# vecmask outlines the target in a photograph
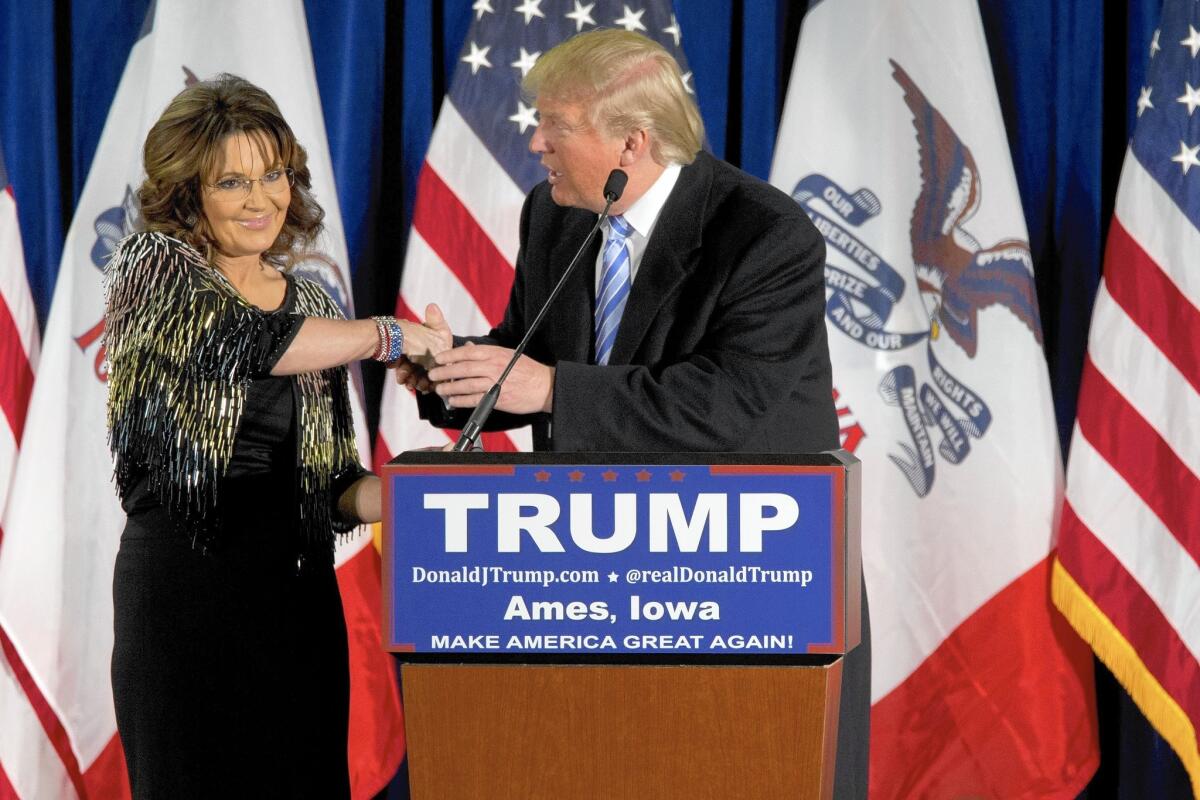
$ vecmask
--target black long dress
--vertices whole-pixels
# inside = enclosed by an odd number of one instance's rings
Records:
[[[135,798],[349,798],[347,756],[349,685],[346,629],[330,550],[307,545],[297,535],[295,392],[290,378],[266,377],[251,382],[231,466],[218,493],[219,534],[207,552],[201,552],[147,489],[144,476],[122,501],[128,517],[117,558],[114,581],[115,634],[112,679],[118,726]]]

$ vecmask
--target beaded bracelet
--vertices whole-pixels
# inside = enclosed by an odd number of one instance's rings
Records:
[[[377,347],[372,356],[374,360],[389,364],[399,359],[403,354],[403,332],[399,322],[394,316],[375,316],[371,318],[376,322],[379,341]]]

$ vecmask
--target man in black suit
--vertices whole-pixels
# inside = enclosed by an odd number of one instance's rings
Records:
[[[611,169],[626,171],[629,183],[604,226],[604,242],[594,242],[504,384],[490,428],[531,423],[538,451],[811,452],[837,448],[839,443],[824,319],[824,240],[796,203],[778,190],[703,152],[702,121],[672,56],[648,38],[618,30],[599,30],[576,36],[543,55],[525,79],[524,91],[536,100],[540,123],[529,144],[548,171],[548,179],[531,192],[522,211],[516,278],[503,322],[488,335],[440,354],[429,375],[437,395],[422,403],[423,415],[459,428],[466,417],[446,418],[441,407],[471,409],[493,385],[605,203],[603,188]],[[845,660],[838,756],[837,797],[866,796],[870,640],[863,594],[863,644]],[[444,325],[436,311],[427,324]]]
[[[451,350],[430,375],[450,407],[472,408],[492,384],[604,205],[602,188],[611,169],[622,168],[630,177],[623,195],[609,211],[629,224],[630,287],[605,366],[597,366],[597,295],[604,272],[603,253],[613,238],[613,223],[605,223],[603,244],[595,240],[504,386],[497,409],[531,417],[499,423],[532,423],[537,450],[614,451],[809,452],[837,448],[838,436],[824,321],[824,241],[801,209],[782,192],[701,151],[703,123],[670,55],[647,38],[621,31],[599,31],[574,38],[543,55],[525,79],[541,119],[530,145],[550,173],[530,194],[523,210],[515,281],[503,322],[479,345]],[[563,100],[577,93],[561,84],[573,77],[572,63],[601,60],[590,51],[607,47],[618,51],[607,66],[620,82],[632,58],[613,43],[635,51],[636,69],[654,68],[667,74],[650,76],[670,119],[609,133],[602,116],[634,116],[611,95],[598,102]]]

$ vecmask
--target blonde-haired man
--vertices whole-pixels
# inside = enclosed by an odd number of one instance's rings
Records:
[[[702,151],[703,125],[674,58],[646,36],[621,30],[596,30],[575,36],[544,54],[525,78],[524,88],[538,108],[539,123],[529,143],[547,170],[547,180],[533,189],[522,212],[516,277],[503,322],[490,335],[444,353],[429,376],[450,408],[474,407],[494,381],[604,205],[603,186],[613,168],[628,173],[623,196],[611,207],[602,242],[595,241],[506,382],[496,409],[525,417],[494,416],[491,427],[532,423],[538,450],[812,452],[839,446],[823,312],[824,241],[803,212],[783,193]]]
[[[540,122],[529,144],[547,171],[547,180],[532,190],[523,208],[515,280],[503,322],[487,336],[440,354],[429,376],[447,407],[472,409],[493,384],[604,206],[603,187],[612,169],[625,170],[629,182],[604,226],[603,242],[594,242],[504,384],[490,429],[532,424],[536,449],[575,452],[817,452],[839,445],[824,317],[824,240],[807,217],[787,195],[702,151],[703,124],[676,62],[664,48],[641,35],[620,30],[597,30],[575,36],[541,56],[522,86],[537,107]],[[870,644],[856,648],[845,664],[838,755],[837,797],[865,797]],[[452,427],[462,427],[466,413],[447,415],[432,396],[422,403],[422,415]],[[864,642],[870,642],[863,594]]]

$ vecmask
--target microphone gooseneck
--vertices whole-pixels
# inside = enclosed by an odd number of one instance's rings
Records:
[[[613,203],[620,199],[628,181],[628,175],[620,169],[615,169],[610,172],[603,189],[604,208],[556,285],[529,326],[501,375],[475,408],[451,451],[458,452],[469,451],[474,447],[483,428],[498,401],[503,383],[523,353],[531,337],[570,276],[592,238],[603,224]]]

